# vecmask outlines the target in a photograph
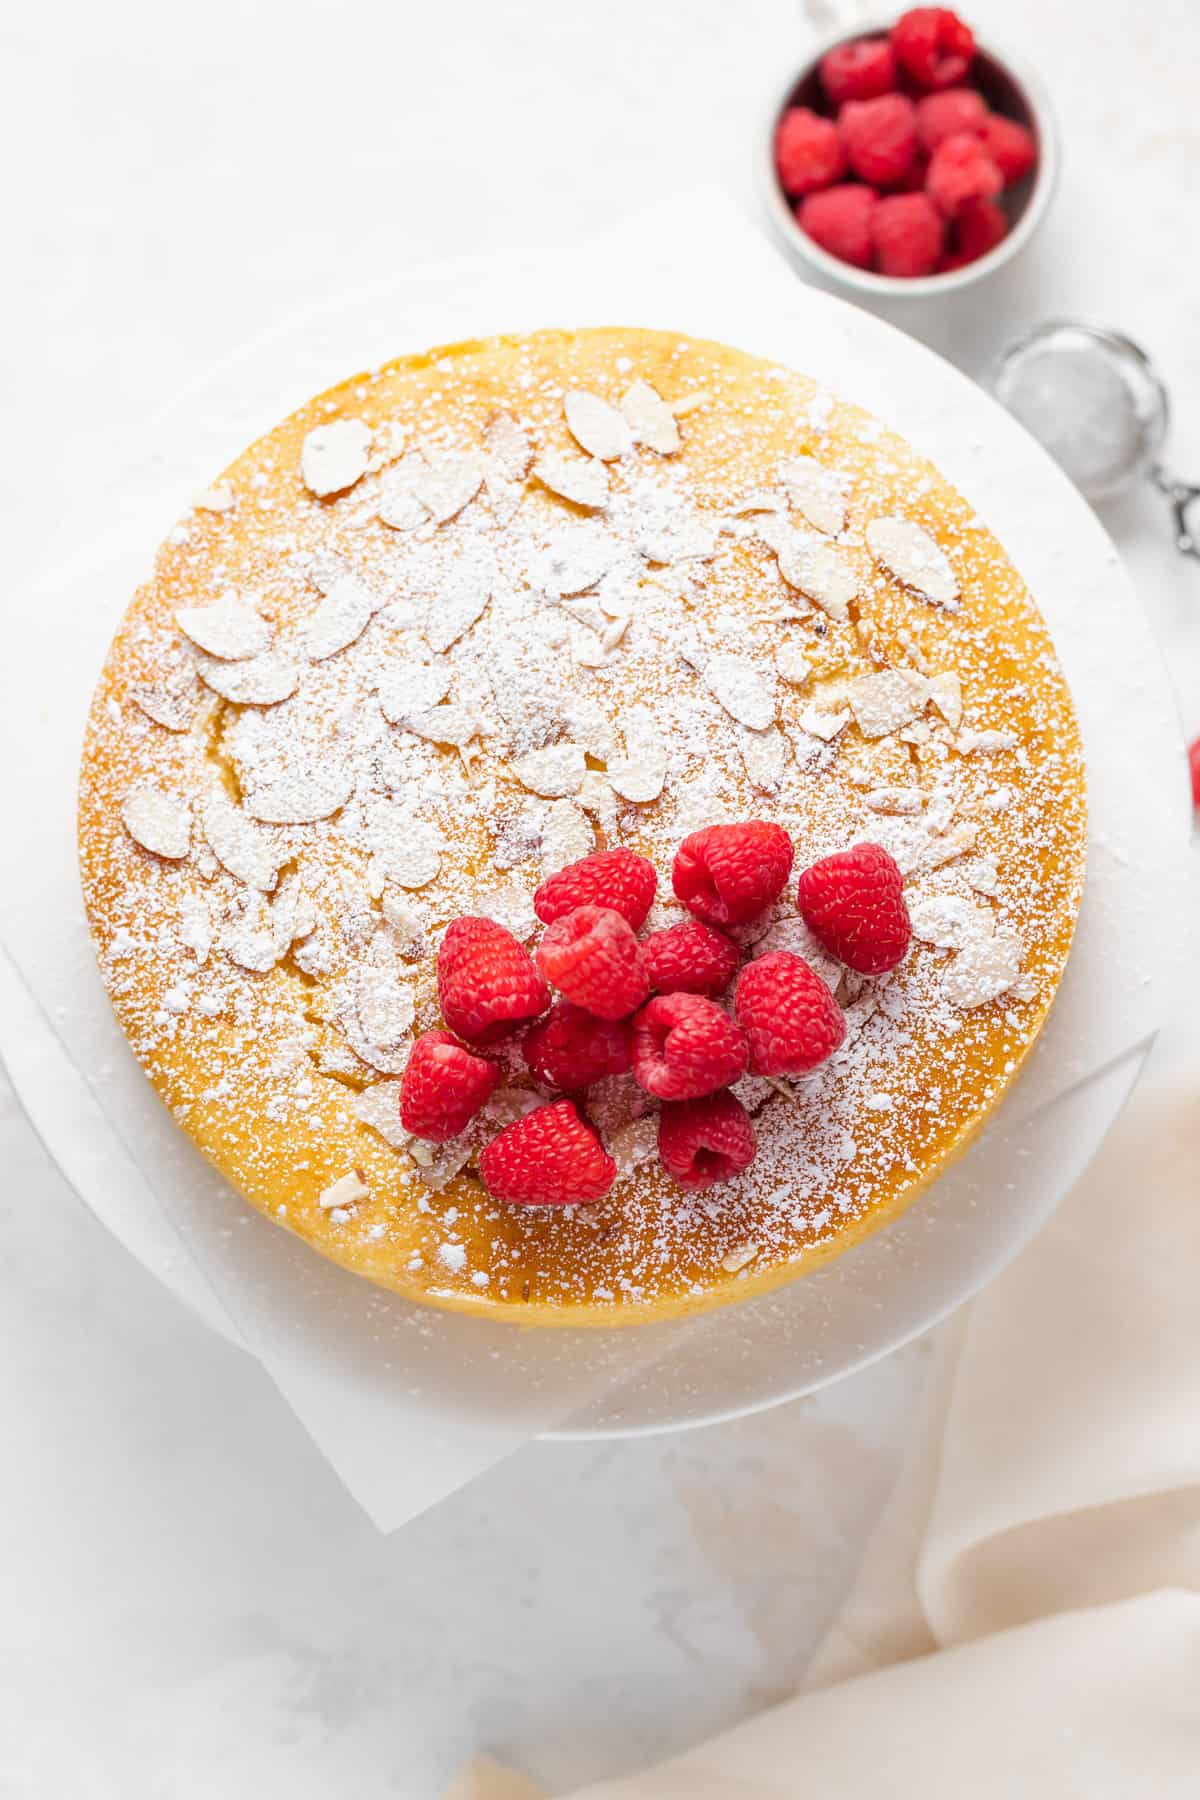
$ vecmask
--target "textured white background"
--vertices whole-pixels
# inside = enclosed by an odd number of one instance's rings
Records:
[[[7,1800],[250,1800],[261,1795],[429,1800],[471,1747],[490,1745],[557,1785],[631,1765],[765,1702],[790,1687],[843,1586],[902,1446],[926,1356],[919,1345],[816,1400],[690,1437],[598,1447],[533,1447],[389,1541],[374,1536],[255,1368],[194,1325],[98,1228],[52,1171],[7,1090],[0,1087],[0,1794]],[[52,0],[6,21],[0,54],[0,148],[7,177],[0,473],[10,597],[22,568],[72,547],[72,524],[159,405],[208,363],[295,307],[444,254],[578,237],[677,187],[715,180],[754,207],[751,158],[764,100],[803,52],[811,27],[796,0],[610,0],[602,7],[455,0],[437,7],[212,1],[202,9]],[[1176,460],[1200,475],[1200,331],[1185,173],[1200,157],[1194,90],[1200,23],[1194,0],[975,0],[971,16],[1039,64],[1060,108],[1067,152],[1064,189],[1042,237],[1013,271],[951,303],[894,306],[888,314],[976,372],[1007,338],[1038,317],[1069,312],[1124,326],[1159,360],[1177,401]],[[1156,499],[1147,493],[1109,515],[1171,656],[1187,726],[1200,729],[1200,571],[1173,559]]]

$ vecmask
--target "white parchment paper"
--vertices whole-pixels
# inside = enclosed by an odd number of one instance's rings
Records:
[[[1165,919],[1183,910],[1186,815],[1179,735],[1161,665],[1115,553],[1093,516],[1046,457],[962,375],[876,320],[799,283],[751,224],[712,194],[695,196],[576,251],[420,270],[375,293],[354,296],[250,346],[182,399],[134,452],[133,465],[69,527],[79,553],[21,597],[3,721],[9,877],[0,887],[0,940],[60,1059],[62,1125],[63,1159],[119,1235],[143,1243],[151,1208],[157,1245],[177,1241],[209,1313],[260,1359],[351,1491],[384,1530],[400,1524],[527,1440],[588,1408],[638,1422],[637,1393],[684,1366],[692,1395],[707,1370],[755,1369],[788,1347],[795,1378],[776,1383],[771,1397],[834,1377],[927,1323],[1017,1250],[1102,1134],[1122,1085],[1098,1080],[1091,1105],[1078,1090],[1152,1036],[1164,1014],[1170,971]],[[690,1324],[619,1331],[524,1332],[415,1307],[344,1274],[246,1207],[177,1129],[134,1064],[102,991],[82,914],[75,865],[74,782],[82,724],[95,674],[124,605],[172,521],[246,443],[321,386],[401,352],[487,331],[589,323],[638,323],[718,337],[806,370],[896,427],[938,462],[1006,543],[1048,617],[1080,709],[1088,755],[1092,833],[1087,893],[1072,963],[1041,1045],[992,1133],[905,1221],[791,1290]],[[1046,1130],[1037,1133],[1037,1165],[1008,1180],[1026,1122],[1058,1099],[1064,1122],[1057,1178]],[[981,1234],[974,1217],[990,1191],[1015,1189]]]

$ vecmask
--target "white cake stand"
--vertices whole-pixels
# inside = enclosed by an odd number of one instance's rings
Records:
[[[72,655],[60,651],[60,706],[76,727],[51,734],[24,682],[15,682],[3,730],[11,769],[35,730],[46,748],[39,779],[70,785],[85,695],[116,620],[117,601],[168,525],[247,442],[320,387],[402,351],[492,331],[546,324],[637,323],[717,337],[817,374],[829,387],[867,406],[930,454],[995,529],[1035,593],[1055,635],[1082,716],[1093,799],[1092,865],[1080,939],[1044,1040],[1015,1092],[975,1148],[905,1215],[824,1270],[775,1293],[679,1328],[531,1336],[558,1340],[557,1397],[539,1426],[545,1436],[615,1436],[697,1425],[767,1407],[838,1379],[921,1332],[976,1291],[1032,1238],[1089,1162],[1133,1086],[1165,1008],[1166,948],[1146,933],[1147,906],[1182,908],[1189,824],[1180,736],[1164,668],[1122,566],[1091,511],[1044,453],[986,395],[931,352],[867,314],[797,282],[747,224],[697,202],[696,227],[729,238],[728,255],[704,260],[704,280],[651,220],[571,255],[521,255],[414,271],[382,289],[343,298],[247,347],[183,396],[142,442],[142,455],[72,534],[87,549],[21,601],[36,658],[36,621],[65,596],[104,595],[96,617],[81,607],[71,619]],[[217,1292],[221,1269],[183,1244],[171,1203],[179,1168],[154,1127],[112,1123],[78,1046],[60,1026],[38,895],[0,907],[0,1053],[33,1124],[73,1187],[132,1253],[193,1311],[233,1342],[248,1341]],[[454,1421],[454,1359],[487,1327],[428,1313],[422,1340],[436,1367],[437,1415]],[[463,1420],[510,1406],[515,1378],[501,1370],[491,1391],[474,1393]],[[366,1285],[321,1265],[343,1312]],[[1127,942],[1138,950],[1094,981],[1096,962]],[[261,1256],[285,1258],[288,1239],[254,1218],[268,1238]],[[107,1011],[97,980],[85,1005]]]

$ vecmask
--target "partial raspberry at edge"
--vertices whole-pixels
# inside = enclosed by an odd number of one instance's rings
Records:
[[[918,7],[905,12],[892,29],[891,40],[897,61],[905,73],[925,89],[945,89],[961,83],[969,72],[975,53],[975,40],[971,28],[951,9],[940,7]]]
[[[871,187],[851,183],[838,185],[806,197],[797,211],[798,223],[808,236],[829,254],[856,267],[871,268],[873,260],[872,219],[878,197]]]
[[[835,123],[803,107],[791,107],[784,114],[777,129],[775,147],[776,165],[780,181],[785,193],[794,198],[828,187],[843,175],[846,165],[845,149]]]
[[[892,91],[896,85],[896,66],[894,50],[886,37],[866,37],[836,46],[827,53],[820,63],[820,80],[828,102],[836,109],[847,101],[872,99]]]

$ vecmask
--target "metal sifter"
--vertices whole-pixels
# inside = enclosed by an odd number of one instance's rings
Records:
[[[1164,383],[1145,352],[1133,341],[1117,332],[1076,322],[1058,321],[1039,325],[1006,349],[996,370],[993,385],[997,397],[1051,453],[1090,501],[1111,501],[1146,476],[1169,500],[1179,552],[1200,559],[1200,487],[1179,480],[1159,460],[1169,421],[1169,402]]]

